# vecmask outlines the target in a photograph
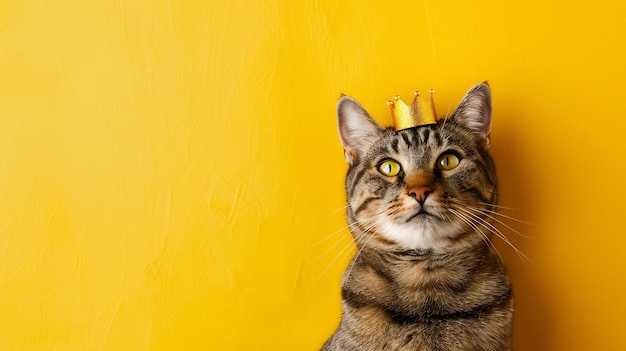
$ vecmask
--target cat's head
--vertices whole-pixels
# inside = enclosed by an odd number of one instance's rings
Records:
[[[353,98],[346,96],[340,98],[337,108],[340,138],[344,148],[346,161],[350,164],[346,180],[349,224],[358,246],[364,245],[390,251],[409,250],[441,251],[464,238],[487,240],[489,212],[495,206],[497,189],[495,166],[489,154],[491,118],[491,92],[487,83],[481,83],[472,87],[449,117],[433,124],[397,131],[391,128],[383,128],[373,120],[361,105]]]

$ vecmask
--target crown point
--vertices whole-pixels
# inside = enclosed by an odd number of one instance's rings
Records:
[[[394,96],[394,99],[387,102],[387,105],[390,106],[396,132],[404,129],[437,123],[437,118],[432,94],[434,93],[434,89],[430,89],[430,99],[421,97],[419,91],[414,91],[414,99],[410,106],[408,106],[401,100],[399,95]]]

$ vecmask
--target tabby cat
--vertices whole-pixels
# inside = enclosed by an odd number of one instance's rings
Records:
[[[513,307],[511,284],[506,270],[497,255],[492,251],[491,234],[495,229],[489,221],[496,208],[497,190],[495,166],[489,154],[491,118],[491,91],[486,81],[472,87],[449,117],[434,124],[397,131],[379,126],[355,99],[342,95],[337,106],[339,133],[349,167],[346,179],[347,217],[358,251],[345,272],[342,283],[343,314],[339,327],[323,346],[322,351],[351,350],[451,350],[510,350]]]

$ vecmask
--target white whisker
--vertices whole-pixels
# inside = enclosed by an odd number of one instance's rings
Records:
[[[342,236],[337,240],[336,240],[334,244],[331,245],[319,255],[318,254],[318,258],[320,258],[326,255],[333,250],[336,246],[340,244],[346,236],[346,234],[348,234],[351,232],[344,232]],[[354,240],[350,239],[349,241],[351,242]],[[347,228],[346,226],[342,231]]]
[[[360,254],[366,246],[369,241],[375,236],[371,235],[369,237],[363,244],[353,259],[347,272],[344,279],[345,279],[346,283],[349,280],[352,269],[358,258]]]
[[[496,215],[500,215],[499,213],[492,211],[484,209],[476,208],[471,206],[467,206],[467,209],[469,209],[484,215],[489,218],[499,223],[507,228],[513,232],[525,238],[530,239],[530,237],[518,231],[497,218],[496,219]],[[505,218],[511,219],[513,218],[509,218],[506,216],[502,216]],[[524,223],[526,222],[522,222],[520,223]]]
[[[375,222],[362,229],[362,233],[355,236],[354,240],[350,240],[350,242],[346,243],[343,247],[337,254],[330,262],[314,282],[313,285],[316,285],[319,281],[325,274],[335,263],[340,258],[345,259],[350,253],[349,248],[353,248],[356,244],[357,247],[363,239],[369,234],[370,230],[378,224]],[[338,242],[334,244],[320,256],[320,257],[326,254],[339,244],[339,240]],[[348,227],[358,227],[363,224],[356,222],[347,226]],[[379,214],[384,212],[383,210]],[[369,241],[369,239],[365,242]]]
[[[335,210],[328,214],[327,219],[333,216],[343,210],[347,209],[350,206],[346,205]]]
[[[497,249],[493,243],[490,239],[488,235],[487,235],[471,220],[473,217],[469,217],[465,214],[458,211],[453,208],[449,208],[450,212],[456,215],[460,219],[464,222],[480,235],[483,241],[489,246],[494,249],[498,256],[502,259],[502,257]]]
[[[485,211],[492,214],[497,215],[504,218],[520,223],[528,225],[534,226],[535,224],[518,219],[514,217],[503,214],[499,212],[487,209],[482,209],[480,210]]]
[[[328,235],[324,238],[310,245],[310,248],[315,247],[329,240],[333,237],[340,233],[341,233],[347,229],[351,229],[354,226],[358,224],[354,223],[353,224],[349,224],[339,229]],[[333,244],[330,248],[331,249],[337,244]]]
[[[526,260],[532,263],[532,261],[507,238],[501,231],[492,224],[485,219],[467,209],[459,208],[458,210],[463,212],[467,215],[482,223],[485,228],[495,235],[501,239],[515,251],[522,261]]]
[[[345,257],[344,253],[346,250],[353,247],[353,241],[351,240],[348,244],[344,245],[344,246],[331,261],[327,264],[325,268],[320,274],[314,282],[313,285],[316,285],[320,280],[326,273],[335,263],[340,257]],[[349,255],[349,250],[347,252]]]
[[[315,247],[327,241],[333,237],[340,233],[346,229],[350,229],[360,224],[356,223],[349,224],[337,230],[318,241],[310,245],[310,248]],[[387,210],[385,209],[384,209],[374,214],[374,216],[379,215],[385,212]],[[332,247],[336,246],[336,244],[330,247],[331,250],[333,248]],[[343,206],[344,209],[348,207],[349,206]]]
[[[481,202],[475,202],[476,204],[481,205],[487,206],[500,209],[515,211],[519,211],[518,210],[517,208],[507,207],[499,205],[489,203]]]

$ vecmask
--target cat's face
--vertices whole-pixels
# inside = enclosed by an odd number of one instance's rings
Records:
[[[473,86],[450,117],[435,124],[397,131],[380,127],[367,113],[356,100],[346,96],[341,98],[338,105],[339,130],[346,158],[350,166],[346,180],[346,188],[348,204],[348,220],[358,246],[365,245],[385,250],[425,250],[440,251],[466,237],[479,237],[486,240],[490,225],[487,220],[496,200],[496,177],[494,163],[488,154],[491,117],[490,89],[486,83]]]

